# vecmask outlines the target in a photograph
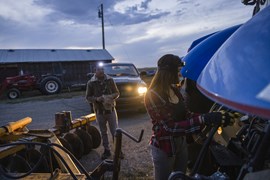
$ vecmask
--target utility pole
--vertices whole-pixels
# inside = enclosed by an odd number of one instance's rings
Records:
[[[105,49],[105,43],[104,28],[104,23],[103,8],[103,4],[101,4],[98,12],[98,17],[101,18],[102,22],[102,41],[103,49]]]

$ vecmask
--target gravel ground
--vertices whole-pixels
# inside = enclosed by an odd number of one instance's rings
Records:
[[[127,137],[123,135],[122,144],[122,150],[125,156],[125,157],[121,162],[121,168],[119,174],[119,179],[153,179],[153,168],[149,149],[148,142],[151,135],[150,131],[151,127],[150,123],[144,122],[145,123],[140,123],[135,126],[125,127],[124,130],[131,134],[138,139],[141,129],[145,129],[144,134],[141,142],[137,143],[133,141]],[[93,170],[101,161],[100,157],[101,153],[102,155],[103,149],[101,145],[100,147],[94,150],[89,154],[81,159],[80,161],[83,165],[89,172]],[[105,179],[109,179],[113,176],[110,172],[105,174]],[[112,140],[110,143],[112,144]]]

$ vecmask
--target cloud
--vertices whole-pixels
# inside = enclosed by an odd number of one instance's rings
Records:
[[[162,54],[169,53],[174,53],[180,56],[185,55],[188,46],[196,39],[203,35],[235,25],[246,21],[251,17],[252,11],[252,7],[244,6],[240,1],[214,0],[210,0],[206,1],[196,0],[191,1],[187,0],[105,0],[81,0],[77,1],[71,0],[24,0],[22,1],[0,0],[0,48],[76,48],[102,48],[101,20],[98,16],[98,10],[103,2],[104,12],[106,49],[111,53],[113,57],[119,61],[127,61],[132,62],[140,67],[155,65],[156,61]]]
[[[46,18],[51,21],[68,20],[77,23],[87,24],[92,23],[98,21],[98,19],[97,12],[99,3],[93,3],[92,1],[86,0],[81,0],[77,1],[71,0],[35,0],[34,3],[39,6],[41,7],[45,7],[52,10],[51,14],[49,14]]]
[[[30,26],[34,23],[38,23],[42,21],[44,16],[45,16],[51,13],[51,10],[43,7],[38,6],[34,4],[33,4],[32,0],[16,1],[1,0],[0,3],[1,4],[0,9],[0,18],[8,22],[14,22]],[[29,12],[29,9],[31,9],[31,12]]]
[[[110,20],[111,23],[115,25],[128,25],[137,24],[145,22],[148,22],[152,20],[158,19],[171,13],[168,11],[163,11],[160,9],[151,9],[150,6],[152,0],[139,1],[137,0],[127,0],[125,1],[121,1],[117,3],[114,4],[108,11],[108,16]]]

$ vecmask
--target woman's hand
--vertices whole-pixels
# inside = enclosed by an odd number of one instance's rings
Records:
[[[203,115],[202,116],[203,120],[206,126],[207,125],[214,126],[216,125],[225,127],[229,125],[229,126],[233,125],[235,121],[239,118],[240,118],[240,114],[236,112],[227,112],[223,110],[220,110],[222,111],[208,113]]]

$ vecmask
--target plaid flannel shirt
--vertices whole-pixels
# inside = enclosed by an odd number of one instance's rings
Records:
[[[152,128],[152,136],[149,143],[150,144],[164,151],[169,156],[175,155],[174,137],[184,136],[188,134],[195,133],[199,133],[203,127],[203,123],[200,114],[193,114],[188,112],[186,116],[188,118],[179,120],[173,119],[173,108],[171,108],[171,103],[167,102],[161,97],[160,97],[158,93],[153,90],[149,90],[145,97],[145,105],[148,113],[151,119],[153,125]],[[182,97],[179,90],[175,89],[175,90],[177,96],[181,101]]]

